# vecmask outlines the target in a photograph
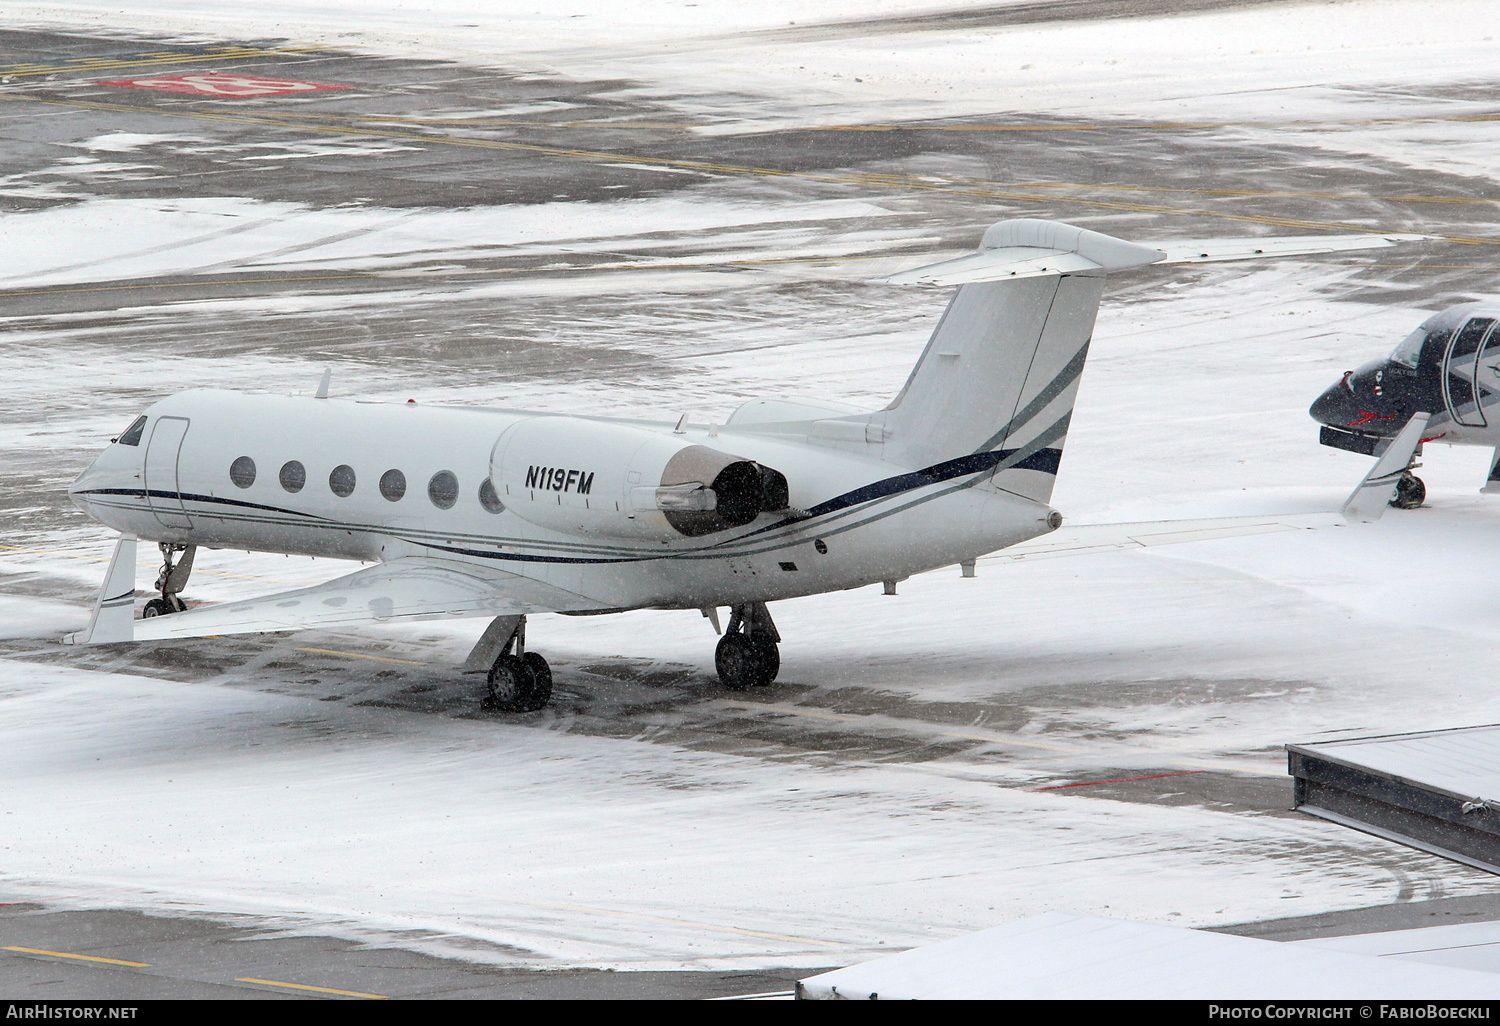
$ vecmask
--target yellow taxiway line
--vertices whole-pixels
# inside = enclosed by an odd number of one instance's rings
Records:
[[[264,49],[227,47],[215,48],[221,52],[197,54],[166,53],[138,55],[137,59],[121,58],[78,58],[68,63],[55,65],[23,64],[0,66],[0,78],[30,77],[80,71],[94,72],[129,68],[241,59],[258,57],[319,52],[323,47]]]
[[[213,281],[157,283],[109,286],[65,287],[3,292],[5,296],[22,296],[52,294],[99,292],[182,287],[200,287],[212,285],[276,283],[381,277],[370,273],[350,273],[337,275],[295,276],[254,279],[228,279]]]
[[[5,946],[4,950],[36,955],[40,955],[58,958],[69,959],[137,968],[149,967],[151,963],[146,963],[101,957],[14,946]]]
[[[295,651],[318,654],[325,654],[350,658],[414,666],[426,666],[431,664],[425,662],[378,656],[328,649],[304,647],[295,649]]]
[[[343,996],[360,998],[386,1000],[389,996],[383,995],[308,985],[254,978],[237,978],[236,982],[247,983]]]

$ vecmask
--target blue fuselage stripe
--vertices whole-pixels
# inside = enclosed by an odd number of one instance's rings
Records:
[[[805,528],[812,520],[854,507],[962,477],[986,473],[1022,450],[994,450],[963,456],[914,471],[879,480],[821,502],[806,511],[806,516],[785,519],[734,538],[716,542],[708,548],[718,550],[761,534],[787,527]],[[280,507],[201,494],[126,488],[102,488],[80,491],[80,495],[133,496],[221,505],[303,518],[303,524],[357,529],[372,533],[390,533],[405,537],[407,531],[394,531],[375,525],[343,524],[318,515]],[[432,549],[488,559],[545,563],[625,563],[667,558],[713,554],[703,551],[695,552],[612,557],[591,557],[491,552],[460,546],[436,544],[412,537],[411,541]],[[1060,449],[1044,448],[1023,457],[1012,468],[1033,470],[1056,475],[1060,462]]]

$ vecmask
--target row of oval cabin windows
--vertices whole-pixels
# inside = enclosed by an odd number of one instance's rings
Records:
[[[441,509],[451,509],[457,502],[460,492],[457,475],[445,470],[434,474],[428,483],[427,494],[432,504]],[[403,472],[397,469],[386,470],[379,480],[379,491],[384,498],[392,502],[400,501],[407,492],[407,481]],[[307,480],[306,469],[300,461],[290,460],[280,468],[278,478],[283,489],[290,493],[298,493],[305,487]],[[354,493],[357,478],[354,469],[348,465],[340,465],[331,470],[328,481],[330,490],[339,497],[348,497]],[[257,471],[254,459],[242,455],[231,463],[229,474],[232,483],[242,489],[248,489],[256,481]],[[500,513],[505,509],[490,479],[486,478],[478,488],[478,498],[482,507],[490,513]]]

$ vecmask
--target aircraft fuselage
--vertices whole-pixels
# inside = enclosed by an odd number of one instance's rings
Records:
[[[880,443],[811,440],[805,424],[719,426],[558,417],[507,410],[289,397],[202,390],[179,393],[152,405],[136,438],[112,443],[69,489],[74,502],[100,522],[145,541],[382,562],[414,555],[478,563],[536,580],[609,608],[691,608],[767,601],[892,580],[966,560],[1052,530],[1058,520],[1049,506],[996,488],[962,460],[927,468],[901,467],[881,459]],[[759,512],[748,522],[692,536],[682,533],[681,518],[716,514],[691,512],[692,487],[662,479],[661,462],[686,449],[752,460],[785,476],[785,510]],[[728,517],[723,489],[718,513]],[[686,514],[664,508],[681,501]]]

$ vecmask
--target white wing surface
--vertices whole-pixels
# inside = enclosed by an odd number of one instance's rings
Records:
[[[1049,534],[1023,542],[981,558],[982,563],[1015,562],[1127,549],[1134,549],[1296,530],[1302,530],[1344,525],[1348,520],[1340,513],[1315,513],[1212,518],[1205,519],[1090,525],[1066,525]]]
[[[593,600],[497,569],[446,560],[409,558],[373,566],[316,586],[246,600],[199,607],[180,613],[134,621],[133,640],[140,641],[227,634],[289,631],[317,627],[338,627],[374,622],[404,622],[559,611],[583,611],[604,608]]]

